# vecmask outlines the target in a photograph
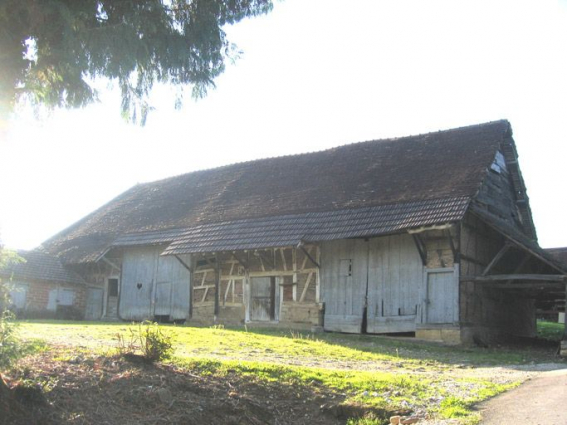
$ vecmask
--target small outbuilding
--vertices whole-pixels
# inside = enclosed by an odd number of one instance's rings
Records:
[[[86,301],[85,297],[87,288],[86,283],[78,274],[64,267],[56,256],[51,255],[40,249],[30,251],[21,251],[17,253],[21,260],[8,265],[0,271],[0,278],[8,285],[10,301],[9,308],[15,312],[19,317],[34,318],[49,318],[82,319],[85,315]]]
[[[421,135],[357,143],[313,153],[252,161],[190,173],[133,187],[43,244],[44,249],[90,285],[86,310],[105,319],[141,320],[149,318],[204,323],[250,324],[312,328],[351,333],[389,333],[412,332],[421,337],[456,342],[489,341],[508,335],[535,336],[537,302],[553,298],[557,308],[565,309],[565,267],[539,246],[510,124],[505,120]]]

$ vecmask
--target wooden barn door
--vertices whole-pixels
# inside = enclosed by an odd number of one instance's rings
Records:
[[[321,279],[324,283],[321,288],[321,298],[325,303],[324,330],[351,333],[361,333],[364,311],[368,273],[367,261],[368,253],[367,241],[351,239],[328,242],[321,245],[321,256],[322,262]]]
[[[155,248],[140,247],[126,250],[123,257],[121,287],[120,294],[119,307],[120,317],[125,320],[142,320],[152,318],[152,297],[154,289],[155,279],[155,273],[157,265],[158,255],[158,250]]]
[[[423,280],[423,264],[415,245],[410,235],[403,234],[370,239],[367,314],[367,333],[387,333],[412,332],[416,330],[416,321],[420,300],[419,296]]]
[[[189,295],[190,279],[190,273],[174,256],[158,256],[157,280],[155,296],[155,306],[154,315],[163,319],[174,320],[183,320],[188,318],[190,305]],[[182,259],[185,264],[190,264],[190,258],[187,257]]]
[[[442,324],[454,323],[458,321],[458,274],[456,266],[455,268],[448,268],[430,269],[426,270],[425,284],[424,323]]]
[[[272,321],[276,319],[277,302],[276,293],[275,277],[252,277],[250,280],[250,321]]]

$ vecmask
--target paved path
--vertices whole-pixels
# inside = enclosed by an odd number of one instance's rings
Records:
[[[567,425],[567,369],[543,372],[532,379],[527,381],[517,388],[492,399],[478,406],[483,418],[481,425]]]

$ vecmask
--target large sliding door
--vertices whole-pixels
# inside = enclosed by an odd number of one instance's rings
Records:
[[[158,316],[167,320],[183,320],[189,317],[190,287],[190,273],[177,258],[170,256],[160,256],[162,249],[158,247],[140,247],[125,250],[123,258],[119,313],[122,319],[129,320],[142,320]],[[189,258],[181,258],[185,264],[190,264]]]
[[[321,297],[325,304],[324,326],[325,330],[353,333],[385,333],[412,332],[416,330],[416,324],[420,319],[421,295],[423,291],[424,269],[420,255],[411,236],[406,234],[373,238],[368,240],[356,239],[326,242],[321,245]]]

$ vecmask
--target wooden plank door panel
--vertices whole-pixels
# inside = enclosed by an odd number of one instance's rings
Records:
[[[270,277],[257,277],[255,278],[251,278],[251,288],[250,293],[251,303],[250,320],[255,321],[270,321],[274,319],[275,297],[275,291],[274,279]]]
[[[366,284],[368,275],[367,258],[367,243],[363,240],[341,240],[323,243],[321,247],[321,298],[325,303],[324,330],[351,333],[361,333],[364,310],[364,302],[366,295]]]
[[[446,268],[427,271],[426,284],[425,317],[425,322],[433,324],[445,324],[457,322],[458,306],[458,283],[456,271],[452,268]]]
[[[370,241],[367,313],[367,333],[387,333],[412,332],[416,330],[416,323],[420,289],[423,279],[423,264],[411,236],[403,234],[375,238]]]

